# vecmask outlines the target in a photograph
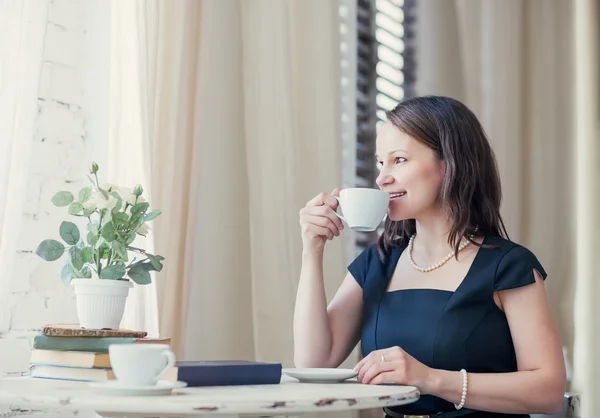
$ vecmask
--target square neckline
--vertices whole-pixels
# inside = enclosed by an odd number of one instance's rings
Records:
[[[467,272],[462,280],[455,290],[449,290],[445,289],[421,287],[399,289],[388,291],[389,284],[396,269],[401,256],[407,248],[407,245],[400,249],[399,246],[393,254],[393,262],[390,263],[394,268],[388,269],[385,286],[385,295],[410,291],[432,291],[448,293],[451,297],[458,293],[472,274],[475,265],[481,257],[480,256],[482,246],[486,244],[488,236],[484,235],[483,239]]]

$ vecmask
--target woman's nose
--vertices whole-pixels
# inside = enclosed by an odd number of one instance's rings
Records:
[[[376,184],[380,187],[378,188],[383,188],[393,183],[394,182],[394,178],[384,169],[382,169],[379,174],[376,180]]]

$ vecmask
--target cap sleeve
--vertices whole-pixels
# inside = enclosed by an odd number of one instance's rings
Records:
[[[515,246],[505,254],[499,264],[495,279],[495,291],[501,291],[520,287],[535,283],[534,269],[538,271],[545,281],[547,274],[534,254],[526,248],[521,246]]]
[[[368,271],[371,264],[374,259],[374,257],[378,257],[377,249],[376,248],[376,244],[373,244],[368,247],[348,266],[348,270],[352,275],[361,288],[363,288],[365,283]]]

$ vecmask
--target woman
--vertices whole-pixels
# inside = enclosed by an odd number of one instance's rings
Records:
[[[564,394],[566,376],[561,342],[552,318],[543,282],[547,275],[534,255],[527,249],[508,240],[500,214],[501,188],[495,158],[482,127],[473,113],[460,102],[445,97],[419,97],[402,102],[387,114],[388,122],[381,127],[377,137],[377,157],[381,170],[376,182],[380,189],[390,193],[391,198],[384,232],[377,243],[366,249],[348,268],[349,272],[331,303],[327,307],[323,281],[323,252],[326,241],[340,235],[343,225],[335,215],[337,188],[331,195],[322,193],[310,201],[300,212],[303,247],[302,267],[294,318],[295,360],[297,367],[339,367],[360,340],[363,358],[356,366],[359,381],[365,384],[393,383],[416,386],[422,394],[418,402],[401,407],[385,408],[386,416],[425,415],[485,417],[506,414],[554,413],[560,408]]]

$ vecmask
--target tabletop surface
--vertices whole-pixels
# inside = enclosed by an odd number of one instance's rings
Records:
[[[27,377],[7,378],[0,378],[0,404],[16,406],[24,408],[52,408],[87,409],[103,412],[169,414],[236,414],[281,415],[291,413],[304,413],[320,411],[354,410],[406,404],[414,402],[419,399],[419,390],[411,386],[387,385],[364,385],[355,381],[333,384],[300,383],[294,379],[284,376],[280,384],[270,385],[198,387],[177,389],[169,396],[126,396],[104,395],[86,383],[39,379]]]

